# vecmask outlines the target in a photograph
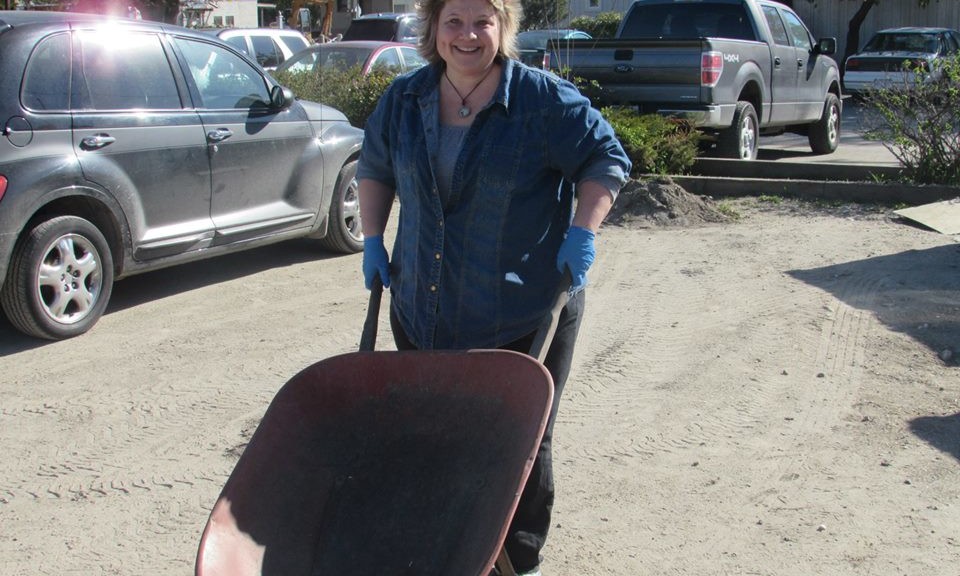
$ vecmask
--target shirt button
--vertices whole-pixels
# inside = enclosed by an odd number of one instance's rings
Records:
[[[437,290],[437,289],[436,285],[431,285],[430,287],[430,291],[432,292],[436,292]]]
[[[440,261],[441,257],[440,253],[435,253],[435,259]]]

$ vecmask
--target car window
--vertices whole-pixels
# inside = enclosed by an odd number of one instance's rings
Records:
[[[419,27],[417,18],[402,18],[398,24],[397,37],[397,41],[410,42],[416,43],[419,36]]]
[[[386,71],[399,72],[401,69],[401,63],[400,56],[395,48],[387,48],[380,53],[371,64],[370,71]]]
[[[809,33],[804,25],[796,15],[787,11],[781,11],[794,47],[807,50],[808,51],[812,50],[812,42]]]
[[[159,37],[155,34],[124,32],[106,35],[99,31],[80,31],[78,35],[81,54],[79,80],[76,92],[80,101],[78,107],[84,109],[107,110],[145,109],[169,109],[181,107],[177,86],[168,60]]]
[[[251,36],[256,61],[264,68],[269,68],[278,66],[283,61],[283,54],[281,49],[271,36]]]
[[[43,39],[35,48],[26,67],[21,98],[24,106],[29,109],[38,110],[67,110],[69,106],[70,50],[70,34],[62,33]]]
[[[302,51],[296,54],[284,62],[280,68],[284,70],[296,73],[313,70],[317,61],[319,53],[317,50],[310,50],[308,51]]]
[[[400,50],[406,66],[407,71],[424,66],[428,64],[427,60],[420,55],[416,49],[408,47],[402,47]]]
[[[309,47],[309,43],[305,38],[293,36],[285,36],[277,38],[288,50],[292,54]]]
[[[763,6],[763,11],[775,43],[779,45],[789,46],[791,43],[784,25],[776,8],[772,6]]]
[[[235,54],[219,46],[178,37],[175,41],[183,54],[202,101],[202,107],[216,109],[234,109],[269,106],[269,93],[265,80],[257,70]]]
[[[944,34],[944,43],[946,48],[947,54],[953,55],[955,53],[960,49],[960,45],[958,45],[957,40],[953,34],[948,32]]]
[[[233,36],[225,39],[226,42],[231,45],[238,49],[245,54],[250,55],[247,45],[246,38],[243,36]]]

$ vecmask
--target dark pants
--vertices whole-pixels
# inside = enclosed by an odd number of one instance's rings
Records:
[[[540,551],[544,545],[550,525],[555,493],[552,462],[552,432],[563,388],[570,371],[575,344],[581,321],[585,300],[585,291],[581,291],[569,301],[561,312],[556,332],[543,365],[550,372],[554,385],[553,404],[539,449],[506,537],[505,548],[517,573],[531,571],[540,564]],[[391,307],[390,320],[397,350],[412,350],[416,348],[408,339]],[[531,334],[500,348],[529,354],[535,334]]]

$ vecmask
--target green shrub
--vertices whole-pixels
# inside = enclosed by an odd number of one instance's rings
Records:
[[[633,163],[633,174],[685,174],[696,160],[698,151],[699,133],[687,123],[655,114],[638,115],[634,107],[606,107],[600,110],[613,127],[621,143]]]
[[[622,19],[623,14],[616,12],[602,12],[595,17],[581,16],[571,19],[570,28],[581,30],[588,33],[594,38],[612,38],[614,37]]]
[[[395,76],[391,71],[374,71],[364,77],[359,66],[346,70],[332,70],[317,74],[310,72],[278,72],[274,74],[277,81],[291,89],[297,97],[306,100],[323,103],[333,107],[345,114],[353,126],[363,128],[376,106],[380,98]]]
[[[904,75],[901,82],[888,88],[872,90],[865,95],[865,111],[862,117],[864,138],[881,142],[898,160],[904,168],[904,175],[909,181],[920,184],[960,185],[960,55],[943,61],[940,78],[933,79],[926,70],[916,67],[909,70],[913,75]]]

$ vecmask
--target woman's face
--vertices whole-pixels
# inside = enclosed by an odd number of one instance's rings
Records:
[[[485,73],[494,60],[499,50],[500,40],[500,27],[496,12],[488,0],[447,0],[440,12],[437,33],[437,52],[446,63],[449,70],[462,75],[479,75]]]

